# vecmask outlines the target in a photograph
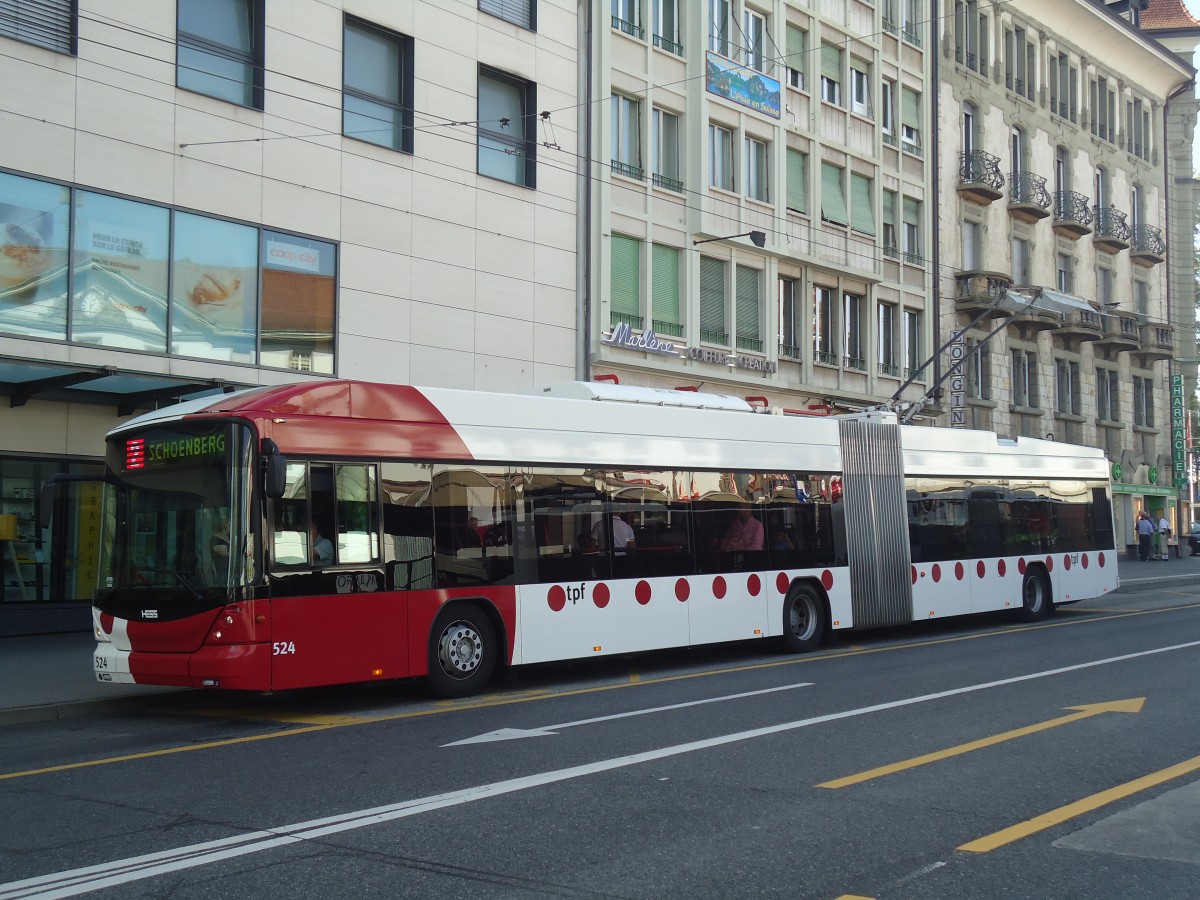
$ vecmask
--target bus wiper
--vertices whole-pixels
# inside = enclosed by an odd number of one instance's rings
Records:
[[[200,593],[194,588],[190,584],[178,570],[172,569],[172,573],[178,582],[187,589],[194,599],[198,601],[202,600]]]

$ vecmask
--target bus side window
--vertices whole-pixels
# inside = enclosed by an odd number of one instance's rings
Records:
[[[383,463],[380,474],[383,502],[382,521],[384,537],[383,560],[386,566],[388,587],[397,590],[431,589],[435,586],[434,567],[433,512],[430,502],[430,468],[428,464],[404,463]]]
[[[368,563],[378,561],[378,532],[376,520],[377,491],[375,467],[363,465],[337,465],[336,470],[337,518],[337,559],[340,564]]]

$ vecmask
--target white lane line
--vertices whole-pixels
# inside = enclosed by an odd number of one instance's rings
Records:
[[[774,735],[814,725],[1106,665],[1200,646],[1199,640],[973,685],[967,686],[666,747],[587,764],[497,782],[368,809],[160,852],[23,880],[0,884],[0,900],[64,898],[283,846],[556,783],[703,750]]]
[[[529,737],[554,735],[562,729],[702,705],[706,704],[739,699],[804,687],[813,686],[813,683],[796,683],[759,690],[631,711],[615,714],[529,729],[505,728],[474,737],[442,745],[443,748]]]

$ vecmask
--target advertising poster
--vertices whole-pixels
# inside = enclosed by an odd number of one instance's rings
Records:
[[[272,232],[264,232],[262,307],[262,365],[332,374],[335,288],[335,248],[330,243]]]
[[[183,355],[229,361],[254,363],[256,359],[258,240],[257,230],[247,226],[178,212],[175,218],[174,272],[172,295],[172,333],[171,352]]]
[[[0,173],[0,333],[61,339],[66,338],[66,301],[68,258],[69,193],[67,188]]]

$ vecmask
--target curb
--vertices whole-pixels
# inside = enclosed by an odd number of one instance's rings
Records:
[[[192,702],[200,692],[173,689],[135,697],[96,698],[76,701],[57,701],[45,704],[0,709],[0,725],[14,725],[66,720],[107,713],[128,713],[159,708],[173,703],[181,705]]]
[[[1109,593],[1140,593],[1160,588],[1200,584],[1200,573],[1188,573],[1190,574],[1160,576],[1149,578],[1123,579],[1116,590]]]

